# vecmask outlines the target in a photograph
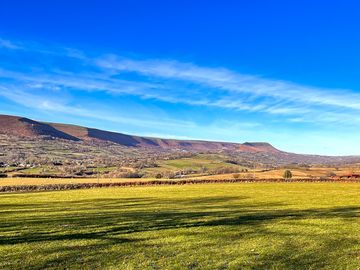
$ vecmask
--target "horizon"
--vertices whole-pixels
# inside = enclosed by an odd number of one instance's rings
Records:
[[[130,134],[119,131],[98,129],[98,130],[100,130],[113,133],[117,133],[127,135],[129,136],[149,138],[158,139],[173,140],[186,141],[211,142],[223,143],[244,144],[267,144],[272,147],[282,152],[290,153],[295,154],[300,154],[298,153],[290,152],[285,149],[281,149],[275,145],[265,141],[242,141],[244,142],[236,141],[221,141],[198,139],[185,138],[185,139],[174,138],[164,137],[158,137],[134,134]],[[0,114],[0,116],[6,116],[24,118],[38,122],[48,124],[57,124],[69,126],[74,126],[84,128],[93,129],[97,129],[96,127],[88,126],[82,126],[77,124],[62,122],[54,122],[42,121],[38,119],[34,119],[23,116],[17,115],[12,115]],[[356,156],[360,156],[360,155],[322,155],[324,156],[343,157]],[[303,155],[317,155],[319,154],[315,154],[301,153]]]
[[[0,114],[21,116],[40,121],[72,124],[134,135],[185,140],[201,140],[231,142],[266,142],[284,151],[296,153],[339,156],[360,154],[360,145],[356,143],[360,133],[360,79],[356,69],[359,58],[360,35],[356,30],[360,23],[356,10],[360,5],[355,3],[338,5],[321,1],[314,3],[306,1],[299,4],[257,1],[253,3],[230,1],[227,6],[214,3],[184,1],[179,3],[135,1],[131,3],[121,3],[97,1],[83,5],[75,2],[68,11],[68,1],[48,3],[12,1],[3,5],[0,14]],[[67,17],[66,22],[56,19]]]

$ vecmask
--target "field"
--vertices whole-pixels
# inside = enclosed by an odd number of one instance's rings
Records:
[[[60,184],[64,184],[87,183],[109,183],[122,182],[143,181],[147,181],[156,180],[153,178],[144,178],[140,179],[132,178],[99,178],[101,179],[93,178],[30,178],[20,177],[18,178],[0,178],[0,186],[34,185],[41,185]]]
[[[98,189],[52,192],[9,194],[0,194],[0,269],[360,269],[360,185],[345,183],[253,183],[249,184],[224,184]]]
[[[158,162],[159,167],[147,169],[147,170],[160,172],[168,170],[172,171],[184,169],[201,170],[202,168],[206,168],[210,170],[226,167],[227,168],[239,169],[240,170],[246,168],[239,165],[232,164],[225,162],[226,157],[221,155],[215,154],[199,154],[189,158],[182,158],[170,160],[163,160]]]
[[[153,168],[146,168],[144,171],[153,173],[158,172],[162,173],[168,170],[173,170],[185,168],[198,169],[205,165],[209,168],[234,168],[239,170],[240,172],[236,174],[238,178],[243,179],[255,178],[256,179],[280,179],[283,177],[284,169],[260,170],[249,170],[242,172],[240,171],[244,168],[238,165],[228,164],[218,159],[204,158],[205,157],[197,158],[184,158],[176,160],[168,160],[159,162],[159,167]],[[37,185],[60,184],[89,183],[105,183],[126,182],[135,181],[168,180],[166,177],[159,179],[153,177],[133,178],[112,178],[101,176],[99,178],[95,177],[73,178],[38,178],[16,177],[0,178],[0,186],[25,185]],[[328,167],[321,167],[299,168],[290,168],[293,175],[293,179],[306,179],[326,177],[329,172],[335,172],[337,176],[349,174],[350,172],[359,173],[359,168],[342,167],[338,168]],[[221,180],[230,179],[234,179],[234,173],[208,175],[204,173],[186,175],[186,178],[197,179],[201,180],[208,179],[216,179]],[[109,168],[95,168],[98,170],[109,170]],[[28,172],[35,169],[27,169]]]
[[[314,165],[310,166],[300,165],[291,165],[274,167],[261,165],[257,166],[248,166],[237,164],[234,159],[222,154],[211,154],[193,154],[188,157],[184,157],[180,156],[169,159],[168,158],[152,160],[147,163],[136,162],[131,165],[113,165],[101,166],[97,165],[74,167],[47,165],[38,165],[29,168],[25,167],[0,167],[0,173],[5,172],[9,178],[8,180],[0,179],[0,185],[36,184],[59,183],[75,183],[112,182],[116,181],[120,179],[132,178],[131,174],[135,174],[143,180],[158,178],[180,178],[219,179],[230,179],[234,178],[234,173],[239,178],[247,179],[251,178],[264,179],[278,179],[283,177],[284,170],[290,169],[294,178],[306,178],[310,179],[319,178],[339,177],[352,174],[360,174],[360,165],[355,163],[354,164],[338,166],[332,165]],[[38,181],[26,179],[27,176],[34,176],[46,178],[51,175],[51,179]],[[83,171],[79,174],[75,172]],[[70,180],[65,180],[74,177]]]

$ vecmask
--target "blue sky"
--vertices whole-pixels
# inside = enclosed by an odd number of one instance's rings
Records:
[[[360,154],[360,66],[360,18],[357,14],[360,6],[356,1],[179,1],[105,1],[25,1],[7,0],[0,3],[0,113],[25,116],[39,120],[70,123],[133,134],[186,139],[202,139],[241,142],[250,141],[266,141],[283,150],[294,152],[336,155]]]

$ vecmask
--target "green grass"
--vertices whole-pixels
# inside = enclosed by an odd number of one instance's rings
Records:
[[[259,183],[255,184],[224,184],[100,189],[18,194],[0,194],[0,269],[360,269],[360,184],[338,183]]]
[[[190,168],[199,169],[203,167],[208,167],[206,168],[212,169],[220,167],[232,167],[243,168],[242,166],[226,163],[221,155],[204,154],[200,154],[196,156],[191,158],[184,158],[172,160],[163,161],[161,164],[172,167],[178,169]]]
[[[38,166],[40,167],[29,168],[22,170],[21,169],[21,173],[32,174],[54,174],[59,173],[61,172],[59,168],[53,167],[55,168],[52,168],[48,166]]]
[[[60,167],[51,167],[47,166],[43,165],[45,166],[40,166],[32,168],[28,168],[20,171],[23,173],[30,174],[57,174],[61,173]],[[98,173],[102,173],[115,170],[117,168],[114,166],[110,166],[112,167],[98,167],[91,169],[95,172]]]
[[[159,167],[153,168],[148,168],[142,171],[149,172],[176,171],[186,169],[200,170],[204,167],[210,170],[222,167],[236,168],[240,170],[244,168],[243,166],[237,165],[232,164],[225,162],[224,157],[220,155],[208,154],[200,154],[190,158],[182,158],[171,160],[162,160],[158,162]]]
[[[116,169],[118,167],[112,166],[108,167],[99,167],[93,168],[94,173],[95,172],[102,173],[112,171]]]
[[[39,174],[46,170],[46,167],[36,167],[32,168],[29,168],[21,170],[22,173],[35,174]]]
[[[8,166],[10,167],[6,167],[0,168],[0,172],[7,172],[17,169],[17,167],[13,166]]]

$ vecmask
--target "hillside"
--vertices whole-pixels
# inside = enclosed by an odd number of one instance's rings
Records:
[[[73,125],[53,123],[47,123],[35,121],[27,118],[15,116],[0,115],[0,134],[4,134],[12,136],[37,138],[38,137],[48,137],[76,141],[110,142],[127,147],[149,148],[172,149],[182,149],[192,151],[212,151],[227,150],[249,152],[279,153],[280,151],[267,143],[250,143],[248,142],[243,144],[237,143],[189,140],[181,140],[157,138],[145,137],[130,135],[91,128]]]
[[[55,138],[78,141],[79,139],[71,135],[61,131],[48,124],[35,121],[27,118],[15,116],[4,115],[0,115],[0,134],[12,135],[22,137],[20,136],[28,137],[47,136]]]
[[[186,140],[166,139],[136,136],[85,127],[65,124],[39,122],[24,117],[0,115],[0,165],[18,167],[22,164],[28,166],[44,169],[43,165],[58,163],[65,164],[64,166],[80,166],[111,167],[140,168],[147,172],[157,172],[157,166],[162,164],[160,160],[177,160],[189,157],[196,157],[197,162],[191,160],[192,166],[187,165],[187,169],[202,170],[202,166],[211,169],[213,163],[212,158],[202,157],[199,161],[197,155],[203,153],[216,155],[216,162],[221,161],[216,167],[225,167],[229,164],[249,168],[259,167],[266,168],[296,164],[302,165],[307,164],[319,165],[330,164],[336,165],[360,163],[360,156],[341,156],[337,157],[314,155],[307,155],[291,153],[278,150],[269,143],[259,142],[252,142],[238,143]],[[165,165],[164,169],[175,170],[172,166]],[[150,170],[145,168],[156,168]]]

